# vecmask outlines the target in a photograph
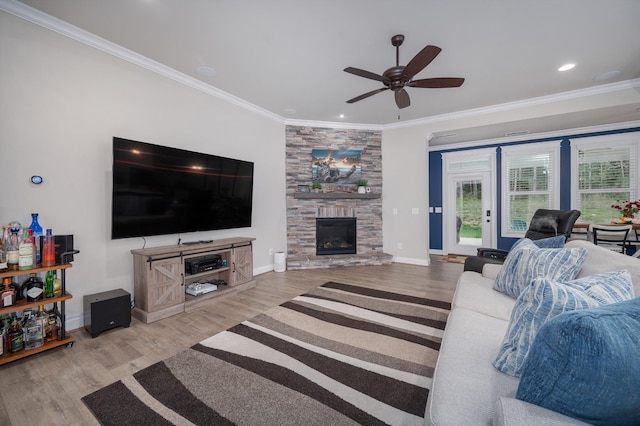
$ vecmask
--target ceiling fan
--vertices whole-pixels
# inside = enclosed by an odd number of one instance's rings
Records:
[[[441,48],[432,45],[428,45],[424,48],[405,66],[399,65],[399,46],[404,42],[404,35],[398,35],[392,36],[391,41],[392,45],[396,47],[396,65],[388,69],[381,75],[364,70],[352,67],[345,68],[344,71],[358,76],[382,82],[385,87],[368,92],[347,101],[347,103],[354,103],[376,94],[390,89],[394,92],[395,102],[400,109],[410,106],[410,99],[405,87],[428,88],[441,88],[458,87],[462,85],[465,79],[448,77],[444,78],[430,78],[426,79],[412,80],[415,75],[421,71],[435,59],[437,55],[441,52]]]

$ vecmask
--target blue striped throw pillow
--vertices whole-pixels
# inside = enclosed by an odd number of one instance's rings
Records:
[[[516,299],[525,287],[529,286],[534,279],[540,276],[556,281],[568,281],[574,279],[582,267],[587,252],[586,248],[539,248],[529,239],[522,239],[515,244],[508,254],[503,265],[494,282],[494,289]]]
[[[635,296],[630,273],[626,271],[617,271],[594,275],[564,283],[556,282],[540,277],[536,278],[532,284],[524,290],[518,298],[511,314],[510,324],[497,356],[493,363],[494,367],[508,375],[519,377],[530,348],[540,328],[550,319],[565,312],[590,308],[631,299]]]

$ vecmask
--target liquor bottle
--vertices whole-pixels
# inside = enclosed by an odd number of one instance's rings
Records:
[[[0,270],[7,269],[7,254],[6,249],[8,245],[9,235],[9,225],[3,225],[3,231],[2,236],[0,240]]]
[[[34,265],[34,248],[32,235],[32,231],[25,226],[23,229],[23,238],[19,245],[19,270],[25,270],[32,269]]]
[[[15,291],[10,287],[11,283],[11,278],[6,276],[3,280],[4,289],[0,297],[0,307],[6,307],[15,305],[16,299]]]
[[[38,310],[36,314],[36,319],[40,322],[42,329],[42,335],[43,341],[47,341],[48,336],[50,336],[51,332],[51,327],[49,323],[49,316],[44,309],[44,305],[39,305]]]
[[[4,249],[4,245],[2,241],[0,241],[0,271],[6,270],[7,268],[7,254],[5,250]]]
[[[55,303],[51,310],[47,311],[49,318],[49,324],[48,324],[46,341],[53,341],[60,340],[61,336],[60,337],[60,332],[61,322],[58,310],[57,309],[57,303]]]
[[[9,270],[19,270],[19,246],[20,238],[19,234],[21,230],[21,223],[14,221],[9,224],[9,238],[6,247],[5,251],[7,252],[7,265]]]
[[[23,328],[24,330],[24,349],[27,350],[35,349],[42,346],[44,342],[42,332],[43,334],[42,324],[36,317],[33,313],[30,313],[27,319]]]
[[[14,315],[9,331],[7,335],[7,348],[9,353],[16,353],[24,348],[23,331],[21,326],[16,316]]]
[[[41,265],[41,240],[43,236],[43,229],[38,222],[38,213],[31,213],[32,221],[29,227],[33,234],[34,254],[34,265]]]
[[[55,247],[54,238],[52,234],[52,230],[47,228],[46,234],[43,238],[43,242],[42,247],[43,245],[42,256],[42,266],[44,267],[55,266]]]
[[[46,272],[45,283],[45,297],[48,298],[54,297],[54,282],[55,278],[54,273],[52,270],[50,270]]]
[[[42,280],[34,274],[31,274],[29,278],[24,282],[22,286],[24,298],[29,302],[41,301],[44,297],[44,284]]]

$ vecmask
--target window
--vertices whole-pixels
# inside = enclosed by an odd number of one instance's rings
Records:
[[[509,237],[522,237],[529,226],[530,220],[537,209],[542,208],[555,209],[559,208],[559,179],[558,174],[559,150],[560,146],[559,142],[548,142],[514,146],[502,147],[502,235]]]
[[[607,223],[616,216],[616,212],[611,208],[611,204],[617,204],[617,200],[640,200],[638,170],[638,152],[640,145],[640,135],[636,133],[628,133],[579,139],[571,142],[573,176],[572,181],[572,205],[581,212],[580,222]]]

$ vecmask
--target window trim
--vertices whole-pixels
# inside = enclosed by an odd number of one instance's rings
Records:
[[[560,148],[561,140],[556,140],[552,141],[502,146],[501,156],[501,236],[508,238],[523,238],[527,230],[519,231],[510,230],[508,202],[510,192],[509,187],[509,174],[507,168],[507,160],[510,155],[514,156],[531,155],[550,154],[551,158],[551,171],[554,175],[550,178],[550,205],[546,208],[555,209],[559,209],[560,203]]]
[[[571,209],[578,209],[580,200],[579,183],[578,150],[588,148],[597,148],[635,146],[635,157],[640,160],[640,135],[636,132],[629,133],[620,133],[580,138],[570,139],[571,160]],[[630,172],[632,175],[632,192],[631,196],[632,200],[640,199],[640,165],[636,165],[635,169],[633,169],[633,164],[630,164]],[[588,223],[582,215],[577,222]]]

